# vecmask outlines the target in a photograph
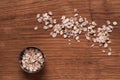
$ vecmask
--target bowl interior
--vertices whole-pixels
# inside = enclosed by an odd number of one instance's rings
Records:
[[[43,67],[44,65],[44,61],[43,64],[42,63],[41,68],[36,71],[32,72],[28,71],[27,69],[23,68],[22,63],[22,58],[24,54],[25,50],[34,49],[36,49],[41,52],[41,53],[43,57],[45,62],[45,58],[43,53],[39,48],[33,47],[28,47],[24,49],[23,49],[20,54],[19,57],[19,64],[23,71],[27,72],[28,73],[36,73],[40,71]]]

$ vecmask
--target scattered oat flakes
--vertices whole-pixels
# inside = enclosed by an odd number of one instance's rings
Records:
[[[107,51],[103,50],[101,51],[104,53]]]
[[[110,53],[112,50],[110,47],[109,49]]]
[[[108,47],[108,44],[106,42],[104,45],[104,48]]]
[[[106,21],[108,26],[109,25],[112,23],[108,20]]]
[[[93,44],[89,47],[92,47],[96,44]]]
[[[72,41],[70,39],[67,41]]]
[[[71,43],[67,43],[70,45],[71,45]]]
[[[37,26],[33,28],[35,29],[33,30],[38,30],[38,26]]]
[[[40,18],[40,14],[37,14],[36,18]]]
[[[116,26],[117,24],[116,20],[115,22],[114,20],[113,25]]]
[[[109,57],[112,53],[110,52],[108,52]]]
[[[77,42],[80,42],[80,40],[77,40]]]
[[[43,22],[45,26],[43,26],[43,29],[48,30],[46,29],[50,29],[54,30],[49,34],[54,38],[58,36],[56,35],[60,35],[63,36],[64,39],[73,37],[73,39],[74,39],[78,42],[80,42],[79,38],[80,34],[84,33],[87,40],[91,41],[92,42],[94,43],[92,44],[96,43],[100,46],[103,46],[105,48],[109,47],[109,45],[111,42],[110,36],[109,38],[111,32],[113,31],[115,25],[116,27],[117,23],[116,21],[112,22],[109,21],[111,20],[107,20],[106,23],[108,24],[103,24],[102,26],[96,25],[98,24],[94,21],[90,22],[86,19],[88,18],[84,18],[81,16],[79,16],[78,11],[77,9],[74,9],[74,13],[73,17],[69,17],[65,16],[66,15],[61,16],[60,22],[58,24],[57,19],[55,19],[51,16],[54,14],[50,11],[47,13],[43,13],[42,16],[38,14],[37,13],[38,22]],[[91,45],[92,47],[95,45]],[[113,23],[113,25],[110,24]]]
[[[79,10],[75,9],[74,8],[74,12],[77,12]]]
[[[79,16],[78,15],[78,13],[74,14],[75,17]]]
[[[50,10],[48,13],[51,17],[53,14]]]

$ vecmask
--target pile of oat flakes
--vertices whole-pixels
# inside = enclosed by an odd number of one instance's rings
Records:
[[[71,38],[75,39],[78,42],[80,42],[80,36],[82,33],[86,36],[85,37],[87,40],[92,42],[93,44],[90,46],[92,47],[96,44],[94,43],[98,43],[99,46],[103,46],[103,47],[108,49],[107,51],[103,50],[101,51],[103,52],[107,52],[109,56],[110,54],[111,56],[112,50],[109,46],[110,42],[111,44],[110,34],[113,30],[116,25],[117,27],[117,22],[115,21],[112,22],[108,20],[107,19],[106,24],[101,25],[103,26],[97,25],[98,24],[94,21],[90,22],[85,18],[81,16],[79,16],[78,11],[77,9],[74,9],[74,15],[71,17],[66,17],[65,15],[61,16],[60,21],[61,22],[56,21],[58,20],[53,18],[53,13],[50,11],[46,13],[41,14],[37,14],[37,21],[40,23],[44,23],[43,29],[45,30],[52,29],[52,32],[50,32],[50,35],[54,38],[58,36],[59,35],[60,35],[64,38],[66,39],[66,38],[70,39]],[[34,30],[37,30],[38,29],[37,25],[35,28],[34,26]],[[69,45],[71,44],[70,42]]]

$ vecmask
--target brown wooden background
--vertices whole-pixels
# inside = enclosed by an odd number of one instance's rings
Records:
[[[120,80],[120,23],[119,25],[120,19],[120,0],[1,0],[0,3],[0,80]],[[48,11],[52,11],[54,13],[54,17],[57,18],[61,18],[59,17],[63,15],[72,16],[73,14],[73,8],[77,8],[81,16],[86,17],[90,20],[94,20],[99,24],[104,24],[105,20],[109,19],[112,21],[116,20],[117,22],[118,20],[118,26],[113,32],[111,35],[112,42],[111,46],[113,50],[112,56],[107,56],[107,54],[101,52],[102,49],[97,47],[91,48],[89,47],[91,43],[85,40],[84,36],[82,34],[81,38],[81,42],[79,43],[78,43],[73,40],[70,42],[72,43],[69,47],[68,42],[68,40],[60,37],[58,37],[54,39],[49,36],[49,31],[45,32],[42,28],[43,25],[38,23],[36,20],[36,14],[39,13],[43,13]],[[46,57],[46,64],[44,70],[37,74],[31,74],[33,75],[23,73],[18,64],[18,56],[21,50],[28,46],[35,46],[40,48],[44,53]],[[34,31],[33,29],[37,24],[39,27],[38,31]]]

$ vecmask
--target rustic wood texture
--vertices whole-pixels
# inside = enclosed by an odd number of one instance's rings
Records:
[[[119,25],[120,19],[120,0],[1,0],[0,3],[0,80],[120,80],[120,23]],[[73,15],[73,11],[74,7],[78,9],[80,15],[84,17],[87,17],[89,21],[94,20],[100,25],[105,23],[105,20],[109,19],[112,21],[116,20],[118,23],[118,27],[116,27],[111,35],[112,42],[111,46],[113,50],[112,52],[113,52],[111,56],[108,56],[107,53],[102,53],[101,51],[102,49],[97,46],[93,47],[95,48],[90,48],[91,42],[86,41],[83,35],[81,37],[81,42],[79,43],[71,39],[71,45],[68,45],[68,39],[64,39],[60,37],[55,38],[51,38],[48,30],[47,32],[42,29],[43,24],[39,24],[36,20],[36,14],[39,13],[43,13],[48,11],[52,11],[54,13],[54,17],[58,19],[59,17],[63,15],[67,15],[68,17]],[[44,53],[46,58],[46,62],[45,67],[40,73],[36,74],[29,74],[23,73],[19,66],[18,61],[18,57],[21,50],[28,46],[35,46],[41,49]],[[33,29],[35,26],[39,26],[38,32]]]

